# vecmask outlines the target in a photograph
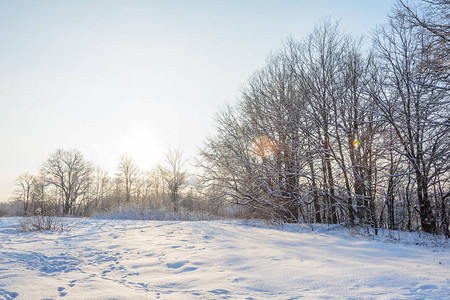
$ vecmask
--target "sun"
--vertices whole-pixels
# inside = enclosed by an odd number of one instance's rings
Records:
[[[144,169],[148,169],[157,164],[160,163],[163,158],[164,146],[158,133],[148,124],[141,122],[135,122],[130,127],[127,133],[127,135],[122,137],[118,144],[119,153],[128,155],[139,165]]]

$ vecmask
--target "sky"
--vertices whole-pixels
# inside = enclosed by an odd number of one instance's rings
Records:
[[[279,49],[286,38],[300,39],[306,36],[320,20],[327,17],[340,22],[341,29],[356,36],[369,33],[378,24],[383,24],[395,0],[328,0],[266,1],[262,0],[186,1],[36,1],[0,0],[0,201],[7,201],[13,190],[16,177],[25,172],[36,174],[49,155],[59,149],[79,149],[87,159],[114,176],[121,153],[129,155],[141,169],[148,170],[164,161],[164,153],[179,146],[184,152],[184,157],[192,161],[208,136],[214,134],[214,115],[227,104],[235,102],[248,77],[263,65],[268,54]]]

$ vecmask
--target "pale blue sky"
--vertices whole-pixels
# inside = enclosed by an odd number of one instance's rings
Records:
[[[76,148],[97,165],[114,174],[120,154],[128,153],[142,169],[148,169],[160,162],[167,147],[182,146],[187,157],[193,157],[212,128],[214,115],[224,103],[233,102],[250,74],[263,65],[267,54],[280,47],[283,40],[289,36],[299,39],[305,36],[320,19],[329,16],[334,20],[340,20],[342,30],[357,35],[368,33],[377,24],[385,22],[387,13],[393,4],[394,0],[261,1],[19,1],[0,1],[0,201],[7,199],[12,192],[15,178],[24,172],[36,173],[49,154],[59,148]]]

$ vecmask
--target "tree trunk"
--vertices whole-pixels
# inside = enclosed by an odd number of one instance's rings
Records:
[[[436,222],[432,212],[431,205],[428,197],[428,193],[426,181],[420,172],[416,170],[417,184],[417,193],[419,205],[419,211],[421,222],[421,226],[423,231],[430,233],[437,233]]]

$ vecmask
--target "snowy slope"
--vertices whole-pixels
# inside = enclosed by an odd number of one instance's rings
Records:
[[[324,233],[255,227],[236,222],[138,221],[87,219],[71,219],[72,227],[69,231],[45,233],[19,233],[10,228],[14,219],[0,218],[0,299],[232,299],[290,299],[305,296],[309,298],[363,298],[394,299],[411,298],[450,299],[450,251],[447,249],[385,243]]]

